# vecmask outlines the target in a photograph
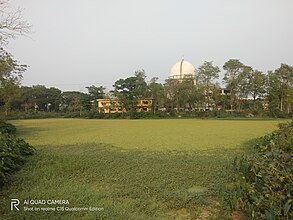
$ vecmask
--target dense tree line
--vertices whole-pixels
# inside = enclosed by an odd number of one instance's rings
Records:
[[[119,98],[126,107],[129,107],[129,103],[133,102],[138,98],[147,97],[151,97],[156,100],[154,110],[163,110],[170,113],[173,112],[178,113],[182,112],[200,111],[209,112],[222,111],[254,115],[263,115],[277,117],[283,117],[292,115],[293,85],[293,67],[286,64],[281,64],[281,66],[274,71],[270,71],[266,74],[254,69],[250,66],[248,66],[236,59],[230,59],[222,66],[225,72],[223,77],[224,89],[215,81],[219,78],[220,68],[213,65],[213,62],[205,62],[197,68],[196,79],[188,77],[181,80],[171,79],[167,79],[164,84],[158,83],[156,77],[147,82],[145,81],[146,77],[144,70],[137,71],[134,76],[124,79],[117,80],[114,85],[114,96]]]
[[[223,66],[224,72],[223,82],[225,85],[225,93],[220,93],[224,91],[216,81],[219,78],[220,68],[213,65],[213,62],[204,62],[198,69],[195,79],[189,77],[182,80],[168,79],[163,84],[158,82],[157,76],[148,81],[144,70],[137,70],[134,75],[124,79],[119,79],[114,83],[112,91],[106,93],[104,87],[94,85],[87,87],[88,92],[68,91],[63,92],[57,88],[52,87],[48,88],[41,85],[29,86],[20,86],[20,81],[22,74],[25,70],[26,66],[18,64],[9,53],[2,51],[0,59],[0,79],[1,83],[0,92],[0,99],[1,109],[4,115],[8,115],[11,112],[22,112],[27,114],[31,114],[40,112],[75,113],[80,116],[89,112],[96,112],[97,108],[97,103],[95,100],[102,98],[118,98],[125,108],[129,111],[133,111],[137,99],[144,98],[155,98],[153,112],[161,112],[166,115],[179,114],[192,114],[192,112],[214,112],[218,111],[225,112],[278,117],[290,116],[292,112],[293,86],[293,67],[286,64],[281,64],[279,68],[266,74],[252,68],[235,59],[230,59]]]

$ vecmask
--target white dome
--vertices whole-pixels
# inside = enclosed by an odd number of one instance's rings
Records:
[[[182,79],[187,76],[190,77],[194,77],[195,73],[195,68],[192,64],[187,61],[183,59],[172,66],[170,73],[170,78],[178,79]]]

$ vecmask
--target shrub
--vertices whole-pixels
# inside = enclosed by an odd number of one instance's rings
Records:
[[[9,175],[20,168],[24,163],[25,162],[28,155],[32,155],[35,149],[23,140],[16,137],[16,136],[10,133],[15,133],[15,127],[10,124],[6,123],[3,125],[7,124],[8,126],[7,127],[3,126],[5,128],[10,128],[8,129],[2,129],[5,131],[9,131],[7,132],[2,132],[1,130],[0,137],[0,188],[7,180]]]
[[[225,198],[232,209],[244,209],[252,219],[293,219],[292,205],[293,197],[292,198],[293,190],[293,164],[292,160],[293,154],[293,121],[291,123],[280,125],[280,129],[269,135],[263,137],[260,144],[257,145],[254,151],[251,155],[235,160],[234,165],[236,168],[237,172],[235,185],[225,193]]]
[[[3,134],[14,134],[16,133],[16,129],[15,126],[12,125],[12,124],[4,122],[5,121],[0,121],[0,133]]]

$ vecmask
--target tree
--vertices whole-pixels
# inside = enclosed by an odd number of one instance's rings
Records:
[[[11,81],[6,81],[1,85],[0,92],[1,98],[3,99],[4,103],[4,108],[5,116],[8,116],[9,112],[10,112],[11,106],[12,101],[19,97],[20,97],[20,95],[19,86]]]
[[[105,97],[105,91],[104,93],[105,88],[101,86],[97,87],[93,85],[85,88],[89,89],[88,90],[89,95],[91,100],[90,101],[92,104],[92,109],[95,110],[96,110],[97,106],[97,99],[101,99]]]
[[[260,71],[256,70],[254,70],[248,77],[248,94],[251,95],[254,101],[258,98],[262,97],[265,94],[266,90],[266,86],[267,76]]]
[[[22,78],[22,73],[26,70],[27,66],[25,65],[18,64],[18,63],[13,57],[10,53],[6,52],[3,48],[0,48],[0,84],[8,80],[17,84],[19,84]]]
[[[213,61],[207,62],[206,60],[203,65],[201,65],[198,69],[197,82],[203,84],[208,85],[212,84],[212,83],[214,80],[219,78],[219,76],[220,70],[218,66],[213,66]]]
[[[282,64],[279,68],[274,71],[269,71],[268,78],[268,93],[269,109],[272,115],[274,116],[278,116],[285,113],[289,114],[292,110],[293,96],[293,67],[286,64]]]
[[[281,64],[281,66],[277,69],[275,70],[275,74],[277,75],[280,85],[280,109],[282,112],[285,111],[289,114],[292,110],[292,106],[293,86],[293,66],[290,66],[286,64]]]
[[[166,104],[165,102],[166,107],[173,109],[176,108],[178,109],[179,108],[179,104],[178,95],[176,95],[178,88],[180,83],[179,80],[170,78],[165,80],[164,88],[166,97]]]
[[[22,9],[18,8],[17,10],[13,10],[11,9],[9,4],[9,0],[0,0],[0,15],[1,13],[0,20],[0,47],[1,45],[5,45],[7,44],[9,39],[13,39],[19,36],[29,34],[31,30],[31,26],[27,21],[23,19],[23,13]]]
[[[194,79],[192,78],[183,78],[181,82],[178,85],[177,91],[175,93],[175,99],[176,99],[178,103],[178,107],[183,109],[195,107],[194,105],[196,101],[195,97],[194,95],[196,94],[195,91],[196,88],[194,83]]]
[[[227,95],[222,95],[221,92],[221,88],[219,84],[220,83],[214,83],[216,84],[212,84],[211,89],[211,100],[213,100],[215,108],[214,108],[215,110],[222,109],[226,109],[227,105],[227,101],[228,97]]]
[[[105,88],[101,86],[97,87],[93,85],[85,88],[89,89],[88,90],[88,92],[91,98],[96,99],[100,99],[104,98],[105,92],[104,93]]]
[[[13,56],[1,48],[0,49],[0,94],[5,104],[4,105],[5,115],[7,116],[10,110],[11,104],[11,103],[14,99],[18,97],[19,93],[18,92],[19,85],[22,78],[22,74],[26,69],[27,65],[21,65],[12,57]]]
[[[18,90],[22,74],[26,69],[27,66],[23,65],[19,65],[17,61],[13,57],[10,53],[7,52],[2,48],[8,44],[8,40],[12,38],[16,38],[17,36],[24,35],[29,33],[31,27],[23,18],[21,9],[14,10],[10,10],[8,0],[0,0],[0,93],[4,102],[5,115],[7,116],[11,106],[11,102],[19,95]]]
[[[28,88],[28,87],[21,88],[23,98],[24,98],[27,104],[25,105],[28,107],[33,107],[35,111],[49,111],[47,112],[55,111],[55,112],[59,111],[59,109],[61,102],[61,90],[57,89],[58,88],[52,87],[48,88],[42,85],[35,85],[33,86]]]
[[[266,88],[267,76],[260,71],[256,70],[253,70],[248,76],[248,82],[247,91],[248,95],[252,96],[253,100],[253,108],[255,112],[256,110],[256,99],[258,98],[262,98],[266,92]]]
[[[138,98],[145,98],[148,92],[147,88],[147,84],[145,81],[145,74],[144,70],[140,70],[135,72],[135,76],[129,77],[125,79],[121,79],[117,80],[113,86],[114,88],[113,94],[118,98],[127,110],[132,110],[133,112]]]
[[[62,93],[61,98],[62,96],[61,110],[64,111],[75,112],[80,111],[81,105],[80,99],[81,93],[76,91],[66,91]]]
[[[146,79],[146,75],[144,70],[143,69],[141,70],[135,71],[135,74],[134,74],[136,78],[135,88],[136,98],[145,98],[147,96],[148,90],[147,84],[145,80]]]
[[[275,73],[274,71],[269,71],[268,74],[268,99],[269,109],[272,116],[278,116],[278,111],[280,111],[280,92],[281,88],[280,87],[280,83],[278,77]]]
[[[241,63],[238,59],[231,59],[225,63],[223,67],[224,70],[226,71],[224,76],[223,80],[226,84],[228,90],[229,88],[230,92],[230,106],[231,110],[235,110],[235,106],[237,106],[238,102],[237,91],[238,93],[239,80],[239,76],[242,71],[243,71],[244,65],[245,64]]]
[[[244,65],[242,69],[238,75],[235,80],[237,83],[236,94],[238,98],[243,99],[248,98],[250,91],[251,88],[250,85],[251,82],[250,79],[253,74],[253,68],[250,66],[248,66]]]
[[[34,108],[33,92],[32,87],[25,86],[21,86],[23,87],[20,87],[20,99],[18,101],[18,110],[22,110],[23,109],[25,113],[26,113],[30,112],[28,111]]]
[[[204,100],[209,110],[210,107],[211,99],[214,95],[213,96],[213,92],[218,92],[213,89],[215,85],[213,82],[214,80],[219,78],[220,69],[216,66],[213,66],[213,62],[211,61],[209,62],[205,61],[204,64],[199,67],[198,70],[197,80],[198,84],[202,84],[203,86],[205,100]],[[216,100],[211,100],[214,101]]]
[[[163,107],[166,99],[163,85],[161,83],[157,83],[158,78],[157,77],[153,77],[150,81],[148,85],[149,96],[154,99],[153,111],[154,111],[159,107]]]
[[[170,109],[176,108],[178,112],[180,108],[190,108],[195,107],[199,105],[201,99],[199,90],[200,91],[202,87],[194,84],[194,79],[192,78],[183,78],[181,81],[176,79],[167,79],[164,85],[164,86],[166,93],[167,100],[168,106],[172,108]]]
[[[90,101],[91,99],[89,95],[81,92],[75,91],[66,91],[61,94],[62,99],[61,108],[62,111],[79,112],[80,116],[82,115],[84,110],[89,111],[91,107],[90,105]]]
[[[136,77],[129,77],[125,79],[121,79],[117,80],[113,86],[114,88],[114,96],[116,96],[128,111],[130,109],[130,106],[132,110],[136,101],[136,97],[137,97],[135,89],[136,87]]]

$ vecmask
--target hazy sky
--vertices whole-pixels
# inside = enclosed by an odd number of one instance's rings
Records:
[[[237,58],[244,63],[262,71],[272,70],[278,68],[281,62],[293,65],[293,0],[143,0],[61,0],[10,0],[12,7],[24,7],[24,16],[33,27],[33,33],[30,38],[21,37],[11,42],[8,48],[21,63],[31,66],[24,74],[23,85],[40,84],[57,87],[63,90],[76,90],[85,91],[84,87],[88,85],[103,85],[110,89],[117,79],[131,76],[137,69],[144,69],[149,79],[156,75],[162,83],[168,76],[172,65],[179,61],[184,54],[185,59],[197,67],[205,61],[212,61],[221,68],[226,61],[231,58]]]

